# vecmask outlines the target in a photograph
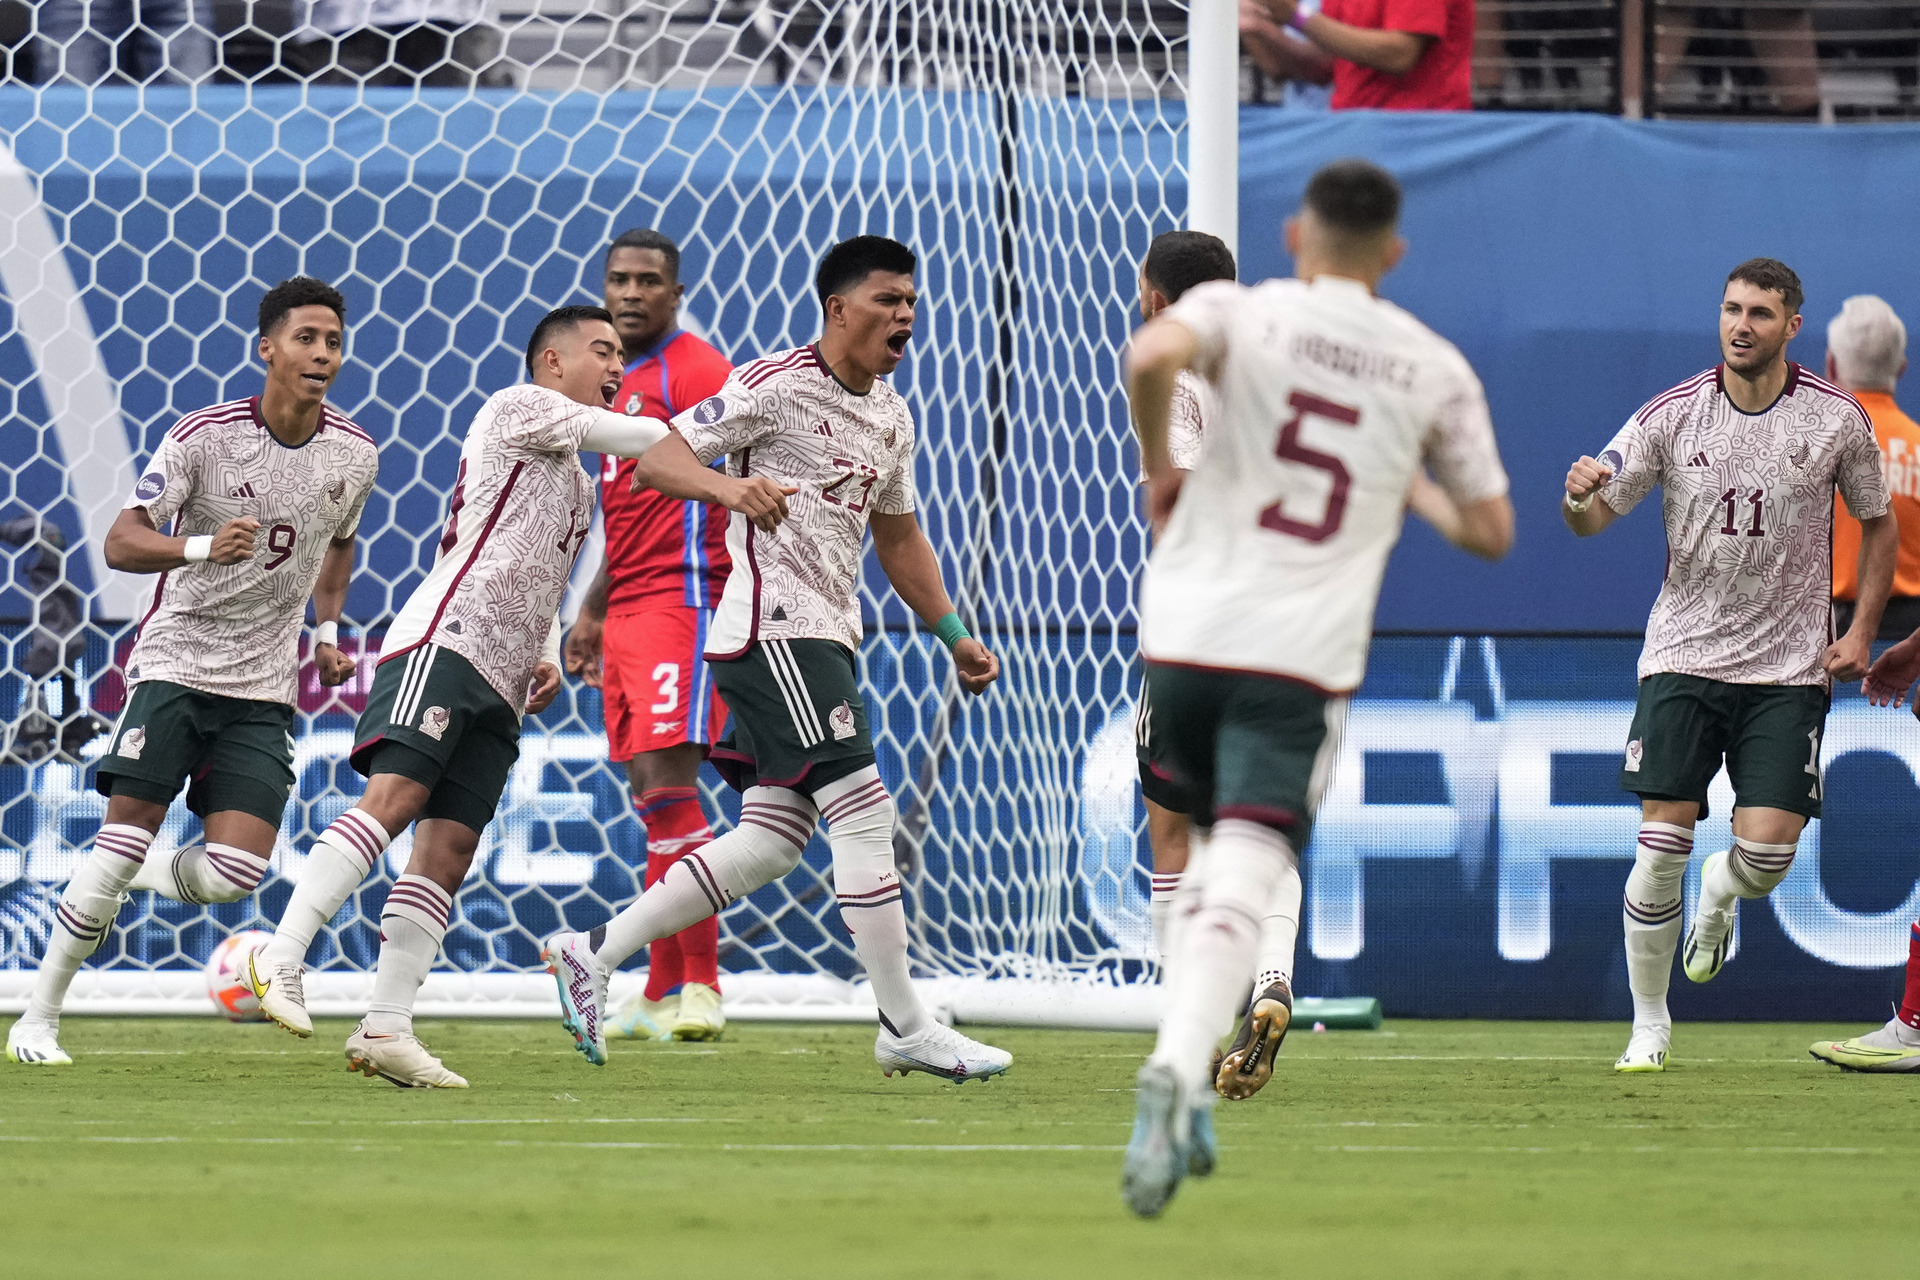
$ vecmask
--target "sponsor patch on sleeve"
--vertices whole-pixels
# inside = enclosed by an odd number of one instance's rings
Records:
[[[167,482],[164,474],[156,470],[147,473],[141,477],[134,490],[134,500],[145,503],[157,500],[165,491]]]
[[[693,420],[700,425],[712,425],[718,422],[724,417],[727,405],[723,397],[716,395],[704,401],[693,409]]]

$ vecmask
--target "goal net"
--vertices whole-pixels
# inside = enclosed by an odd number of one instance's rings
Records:
[[[1185,7],[1146,0],[926,0],[893,4],[520,0],[490,4],[474,25],[328,32],[284,6],[237,6],[251,26],[130,33],[116,48],[50,24],[13,51],[16,82],[0,84],[0,376],[9,397],[0,431],[1,555],[0,710],[9,716],[0,781],[0,1007],[22,1004],[58,900],[105,809],[88,769],[125,694],[118,669],[151,585],[106,571],[100,542],[146,455],[181,413],[258,388],[251,314],[263,289],[298,271],[334,281],[350,299],[348,361],[331,398],[381,443],[381,481],[365,517],[343,648],[366,656],[431,561],[464,427],[487,393],[517,380],[526,331],[549,306],[597,298],[603,247],[622,229],[653,225],[683,246],[684,322],[738,361],[816,337],[811,268],[833,240],[866,231],[902,238],[920,253],[923,312],[897,385],[917,412],[919,511],[962,609],[1000,654],[1005,676],[986,698],[963,698],[944,654],[866,566],[864,677],[882,773],[898,799],[917,969],[957,1015],[1113,1022],[1100,992],[1125,994],[1151,975],[1143,836],[1131,765],[1134,586],[1145,551],[1117,359],[1137,305],[1136,268],[1153,233],[1187,225],[1184,147]],[[572,684],[552,710],[528,721],[521,760],[459,903],[422,1011],[541,1012],[551,1005],[536,949],[556,927],[594,923],[638,893],[645,845],[620,773],[606,764],[598,695]],[[293,794],[270,875],[252,898],[202,910],[134,893],[75,989],[74,1010],[205,1010],[198,968],[222,937],[276,920],[312,840],[361,791],[344,758],[373,664],[341,691],[302,688]],[[858,964],[833,902],[826,845],[816,838],[801,870],[736,905],[722,920],[721,966],[734,1015],[861,1016]],[[385,892],[409,853],[404,836],[312,949],[316,1009],[346,1012],[365,998]],[[198,824],[177,804],[154,852],[194,839]],[[709,776],[708,797],[724,828],[738,802]]]

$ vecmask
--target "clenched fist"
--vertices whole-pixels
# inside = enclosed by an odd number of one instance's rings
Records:
[[[208,558],[211,562],[222,565],[231,565],[250,560],[254,554],[255,533],[260,528],[259,521],[250,517],[240,517],[228,522],[213,537]]]

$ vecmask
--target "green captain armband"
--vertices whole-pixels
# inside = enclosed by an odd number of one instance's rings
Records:
[[[950,650],[962,640],[970,638],[972,634],[956,612],[949,612],[937,621],[934,629],[937,636]]]

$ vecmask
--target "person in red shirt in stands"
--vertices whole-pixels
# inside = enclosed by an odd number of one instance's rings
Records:
[[[1330,108],[1423,111],[1471,110],[1471,64],[1475,27],[1474,0],[1243,0],[1241,30],[1248,52],[1268,75],[1334,86]]]
[[[566,644],[567,669],[601,691],[611,759],[626,769],[637,813],[647,833],[646,887],[654,884],[674,862],[712,839],[696,785],[700,766],[728,716],[703,659],[709,620],[729,574],[725,511],[647,491],[630,492],[634,461],[608,455],[603,460],[600,498],[606,553]],[[678,325],[680,252],[676,243],[656,230],[634,229],[614,239],[605,262],[604,298],[623,346],[627,368],[613,406],[626,413],[668,420],[719,392],[732,369],[727,357]],[[614,1009],[607,1034],[686,1040],[716,1040],[725,1028],[719,998],[716,916],[652,943],[646,992]]]

